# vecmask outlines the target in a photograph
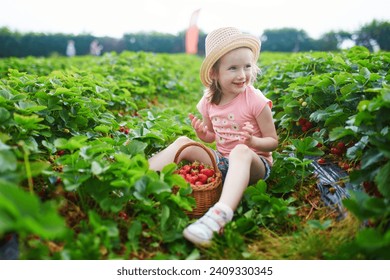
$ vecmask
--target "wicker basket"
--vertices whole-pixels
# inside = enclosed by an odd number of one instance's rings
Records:
[[[174,163],[178,164],[178,159],[182,151],[188,147],[192,146],[196,146],[202,148],[210,157],[215,174],[215,181],[207,184],[201,185],[195,185],[191,184],[192,190],[192,195],[196,201],[196,206],[192,212],[187,212],[187,216],[194,218],[198,218],[204,215],[208,210],[212,206],[219,200],[222,190],[222,175],[218,168],[217,164],[214,157],[211,152],[207,147],[202,144],[196,142],[192,142],[182,146],[177,152],[174,159]]]

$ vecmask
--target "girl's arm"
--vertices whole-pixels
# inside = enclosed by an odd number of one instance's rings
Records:
[[[188,114],[191,121],[191,123],[198,137],[203,141],[207,143],[211,143],[214,142],[215,138],[215,134],[213,130],[211,122],[209,119],[203,118],[203,120],[198,119],[197,117],[192,114]]]
[[[253,134],[253,127],[250,125],[243,127],[244,132],[242,134],[244,144],[257,150],[265,152],[270,152],[276,149],[278,145],[278,138],[275,127],[273,119],[271,109],[266,105],[256,120],[259,127],[262,133],[262,138],[251,135]]]

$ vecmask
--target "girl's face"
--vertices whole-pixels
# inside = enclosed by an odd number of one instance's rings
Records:
[[[216,77],[218,81],[223,94],[223,95],[228,96],[235,96],[243,92],[250,83],[253,71],[253,54],[251,50],[247,48],[241,48],[230,51],[226,54],[220,59],[218,63]]]

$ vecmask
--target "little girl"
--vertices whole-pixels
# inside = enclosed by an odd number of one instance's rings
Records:
[[[202,116],[202,120],[189,113],[192,125],[201,140],[208,143],[216,142],[216,151],[212,150],[214,156],[223,177],[224,185],[220,199],[205,215],[185,229],[183,233],[186,239],[197,245],[204,246],[210,245],[215,232],[219,232],[232,218],[247,186],[255,183],[259,180],[268,178],[272,164],[272,151],[279,145],[271,111],[272,103],[257,89],[252,86],[258,72],[257,62],[260,50],[260,41],[254,36],[242,33],[237,29],[229,27],[215,30],[206,37],[206,56],[201,66],[200,73],[201,80],[206,89],[204,95],[198,103],[197,108]],[[149,159],[150,168],[154,170],[160,170],[167,164],[173,161],[176,153],[182,145],[194,141],[184,136],[179,138],[164,150]],[[190,146],[181,152],[179,160],[199,161],[211,165],[211,160],[206,152],[197,146]]]

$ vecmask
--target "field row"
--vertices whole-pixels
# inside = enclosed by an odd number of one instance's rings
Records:
[[[351,224],[332,248],[321,248],[325,253],[312,252],[305,258],[388,258],[390,245],[388,238],[390,183],[390,129],[389,53],[371,53],[363,48],[357,47],[342,53],[313,53],[294,55],[263,53],[260,59],[261,73],[256,84],[273,102],[274,117],[280,139],[280,146],[274,154],[275,164],[269,180],[249,187],[237,212],[237,217],[226,229],[213,248],[206,250],[197,249],[182,239],[181,232],[190,220],[184,212],[195,205],[189,194],[192,190],[182,177],[175,174],[176,164],[169,165],[160,173],[149,170],[147,158],[182,135],[196,138],[187,117],[188,112],[196,113],[195,105],[203,93],[198,74],[202,58],[194,56],[139,53],[106,54],[100,57],[2,59],[0,64],[0,215],[0,238],[17,232],[22,259],[154,259],[295,258],[304,258],[300,246],[282,249],[277,253],[259,249],[260,244],[273,238],[266,233],[272,232],[291,241],[292,236],[300,236],[304,242],[312,242],[307,235],[308,229],[315,230],[320,237],[326,229],[332,236],[340,236],[340,230],[328,207],[323,207],[309,157],[315,156],[320,165],[336,163],[349,174],[343,181],[353,184],[355,190],[343,204],[357,220],[369,222],[371,226],[358,232],[356,223]],[[171,192],[175,185],[180,191]]]

